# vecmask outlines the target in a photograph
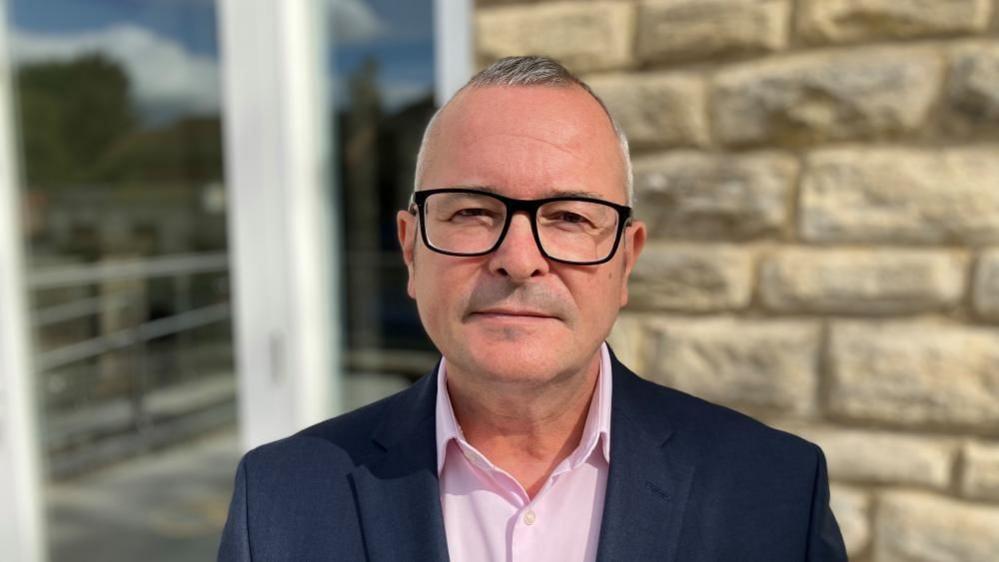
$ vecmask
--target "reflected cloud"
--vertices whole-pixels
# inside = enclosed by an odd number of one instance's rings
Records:
[[[330,0],[332,27],[335,40],[340,44],[360,43],[376,39],[386,33],[387,26],[369,6],[360,0]]]
[[[133,96],[144,117],[153,120],[159,120],[186,113],[205,114],[218,112],[220,105],[219,69],[217,61],[211,57],[191,53],[177,40],[157,34],[145,28],[129,24],[122,24],[95,31],[72,34],[48,34],[35,32],[15,31],[12,36],[12,56],[17,65],[53,61],[67,61],[89,54],[99,53],[121,64],[130,78]]]

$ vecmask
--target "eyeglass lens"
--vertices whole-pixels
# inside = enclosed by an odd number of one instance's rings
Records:
[[[548,202],[538,208],[536,218],[537,234],[544,252],[554,259],[572,262],[589,262],[602,260],[608,257],[614,249],[619,219],[618,211],[611,206],[591,201],[569,199]],[[488,194],[460,193],[437,193],[428,196],[424,204],[424,215],[427,238],[433,248],[456,254],[481,254],[494,248],[502,235],[508,212],[504,202]]]

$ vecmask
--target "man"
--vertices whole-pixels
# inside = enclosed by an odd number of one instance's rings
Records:
[[[825,461],[818,447],[729,410],[640,379],[616,360],[604,342],[627,296],[627,279],[645,243],[646,227],[630,216],[631,174],[626,140],[596,95],[556,62],[537,56],[503,59],[473,78],[431,121],[420,150],[413,205],[398,215],[398,233],[409,274],[408,293],[415,299],[426,331],[444,356],[437,368],[404,392],[250,452],[241,462],[219,557],[223,560],[498,560],[837,561],[846,559],[838,527],[829,507]]]

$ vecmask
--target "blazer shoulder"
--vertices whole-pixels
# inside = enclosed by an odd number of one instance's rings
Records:
[[[635,375],[636,395],[641,396],[647,401],[646,411],[657,412],[668,419],[678,438],[697,443],[700,450],[709,455],[749,455],[758,457],[789,458],[812,463],[821,452],[818,446],[794,434],[775,428],[736,410],[642,378]]]
[[[308,463],[320,461],[325,463],[344,464],[349,468],[362,464],[373,456],[380,454],[385,451],[376,443],[375,435],[384,424],[393,424],[392,420],[402,412],[408,413],[418,407],[419,392],[426,383],[425,377],[412,386],[373,403],[315,424],[285,438],[259,446],[245,455],[244,459],[257,465],[287,465],[294,459]]]

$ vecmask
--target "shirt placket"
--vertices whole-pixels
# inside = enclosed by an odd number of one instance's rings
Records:
[[[543,516],[539,508],[538,502],[534,501],[523,506],[516,512],[510,546],[511,562],[530,562],[536,558],[538,540],[543,540],[542,527],[544,523]]]

